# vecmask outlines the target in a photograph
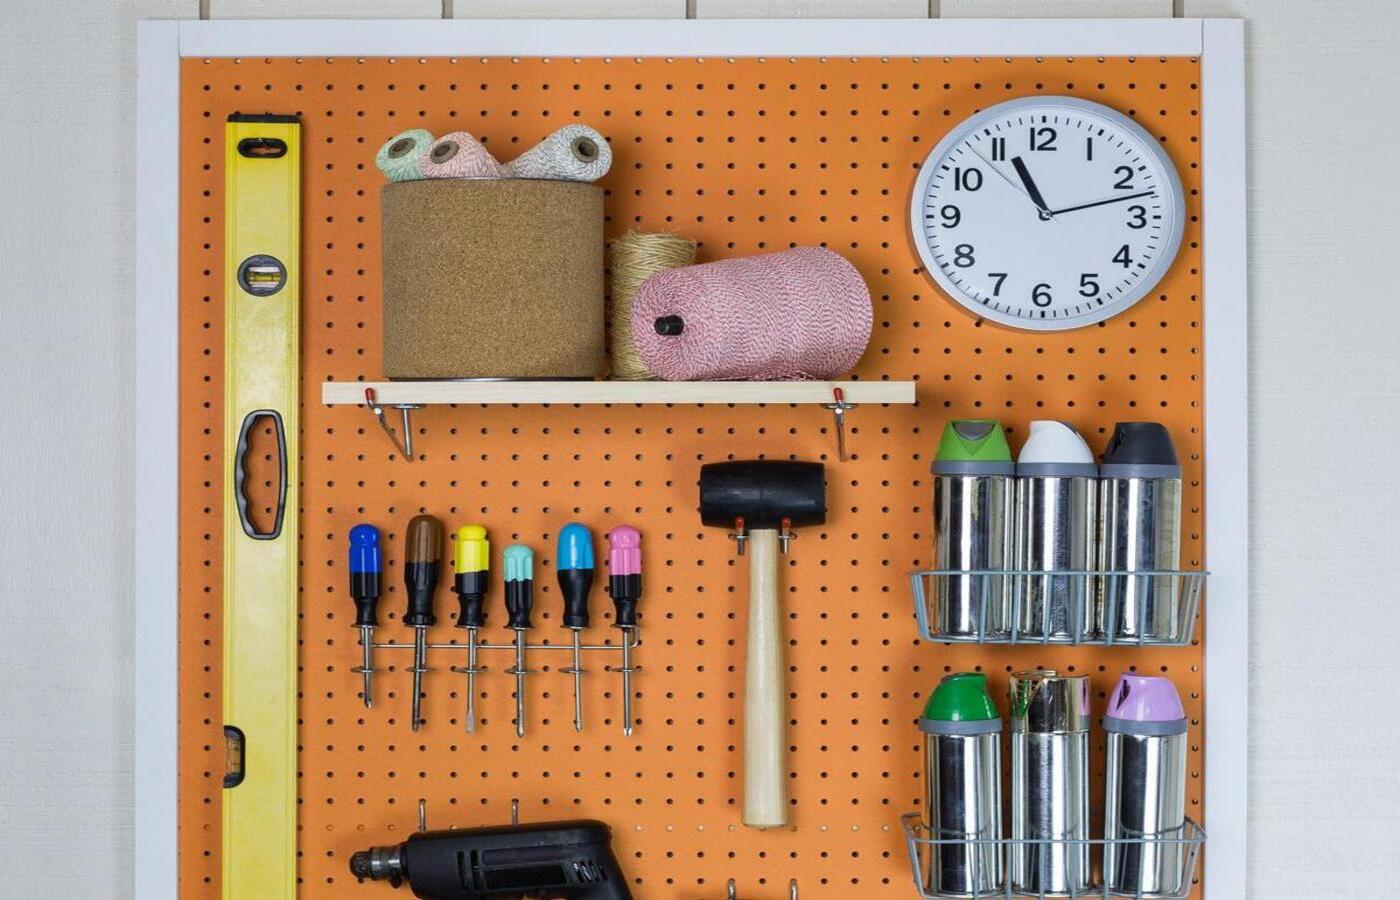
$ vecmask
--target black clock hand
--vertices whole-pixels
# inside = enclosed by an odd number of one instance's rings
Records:
[[[1011,160],[1013,167],[1026,189],[1028,196],[1041,212],[1042,218],[1047,218],[1052,214],[1038,187],[1029,172],[1021,157],[1017,156]]]
[[[1034,205],[1035,201],[1031,199],[1024,189],[1009,177],[1005,172],[986,157],[976,150],[975,146],[969,144],[968,149],[992,171],[999,177]]]
[[[1051,211],[1051,215],[1057,215],[1063,213],[1101,206],[1154,195],[1155,191],[1146,191],[1133,194],[1101,200],[1057,210]]]

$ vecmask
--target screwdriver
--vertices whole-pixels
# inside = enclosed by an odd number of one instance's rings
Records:
[[[637,625],[637,606],[642,590],[642,575],[641,536],[638,530],[630,526],[616,526],[606,536],[609,543],[609,578],[608,591],[613,601],[615,612],[614,626],[622,630],[623,733],[628,737],[632,734],[634,722],[632,707],[633,703],[631,651]]]
[[[573,677],[574,727],[577,732],[583,732],[583,719],[581,695],[581,632],[590,625],[588,604],[595,568],[592,534],[586,526],[580,523],[568,523],[559,533],[556,563],[558,581],[564,605],[563,624],[572,633],[572,667],[567,671]]]
[[[476,700],[475,681],[478,670],[478,630],[484,623],[484,599],[489,587],[489,573],[490,545],[484,528],[478,525],[465,525],[458,529],[455,536],[456,549],[454,557],[455,579],[454,587],[459,599],[460,609],[456,627],[467,629],[467,643],[468,661],[464,671],[467,677],[467,693],[465,727],[468,732],[474,732],[476,725]]]
[[[526,631],[531,627],[530,616],[533,603],[533,575],[534,557],[533,552],[527,545],[515,544],[506,548],[503,554],[503,563],[505,571],[505,603],[509,618],[507,624],[515,633],[515,665],[512,671],[516,679],[516,736],[523,738],[525,734]]]
[[[417,732],[421,723],[422,677],[426,670],[426,631],[437,622],[433,607],[434,594],[438,583],[443,530],[440,522],[431,515],[418,515],[411,520],[407,533],[404,581],[407,592],[407,607],[403,622],[415,629],[412,708],[412,730]]]
[[[355,625],[359,628],[362,651],[362,665],[354,670],[363,675],[363,701],[366,708],[372,708],[372,678],[374,671],[372,664],[373,632],[378,623],[376,610],[381,591],[381,577],[380,532],[374,525],[358,524],[349,531],[349,587],[356,609]]]

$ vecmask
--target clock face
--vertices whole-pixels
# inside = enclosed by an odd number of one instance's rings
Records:
[[[962,123],[940,142],[922,165],[910,205],[913,239],[928,271],[945,292],[977,315],[1005,325],[1036,330],[1060,330],[1092,324],[1118,314],[1146,295],[1168,270],[1177,252],[1184,227],[1184,199],[1177,173],[1156,139],[1133,121],[1106,106],[1073,98],[1036,96],[996,105]]]

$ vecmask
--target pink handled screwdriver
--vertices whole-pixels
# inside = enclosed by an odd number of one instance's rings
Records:
[[[609,573],[608,590],[615,608],[614,626],[622,630],[622,663],[620,669],[623,685],[623,733],[628,736],[632,735],[634,721],[632,707],[633,703],[631,651],[637,626],[637,606],[642,590],[641,563],[641,535],[637,529],[626,525],[613,528],[606,536],[609,544]]]

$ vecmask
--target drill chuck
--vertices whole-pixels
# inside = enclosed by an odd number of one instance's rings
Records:
[[[367,850],[353,853],[350,862],[351,874],[358,878],[376,881],[388,880],[393,887],[399,887],[406,876],[404,865],[403,852],[406,844],[388,847],[374,847]]]

